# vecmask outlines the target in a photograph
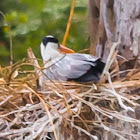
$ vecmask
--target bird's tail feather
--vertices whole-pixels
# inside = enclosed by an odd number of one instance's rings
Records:
[[[103,62],[99,59],[95,62],[97,63],[95,67],[98,73],[99,72],[101,75],[103,71],[105,66],[105,63]]]

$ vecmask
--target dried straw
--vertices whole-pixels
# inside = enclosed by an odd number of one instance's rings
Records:
[[[140,69],[131,70],[131,75],[129,71],[128,73],[131,77],[117,79],[112,82],[112,74],[108,73],[108,67],[106,73],[108,82],[101,82],[96,85],[92,83],[84,84],[71,82],[49,81],[44,81],[44,77],[43,68],[38,65],[38,62],[30,48],[28,51],[28,60],[24,60],[13,65],[4,68],[0,67],[0,111],[0,139],[25,140],[32,140],[34,139],[45,140],[46,138],[55,140],[87,140],[91,139],[100,140],[116,140],[120,139],[127,140],[139,140],[140,134],[140,122],[138,114],[140,97],[139,95],[140,79]],[[37,85],[38,78],[40,86]],[[29,65],[30,66],[32,70],[28,69]],[[24,67],[27,66],[27,71]]]

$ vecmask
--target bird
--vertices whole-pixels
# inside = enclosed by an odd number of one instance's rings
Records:
[[[45,80],[50,80],[69,81],[73,81],[82,83],[85,82],[90,82],[97,83],[100,79],[100,77],[102,73],[105,66],[105,63],[100,60],[100,58],[93,56],[89,54],[75,53],[75,51],[60,44],[58,39],[51,35],[48,35],[43,38],[41,43],[40,46],[41,54],[44,64],[44,68],[43,72],[45,76]]]

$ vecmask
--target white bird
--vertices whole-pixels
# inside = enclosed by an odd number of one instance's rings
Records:
[[[45,69],[44,70],[45,77],[48,81],[49,79],[54,80],[69,81],[84,82],[95,82],[95,83],[99,81],[101,75],[105,65],[100,59],[94,56],[88,54],[74,53],[75,52],[71,49],[67,48],[64,46],[59,44],[59,40],[54,37],[49,35],[49,36],[44,37],[40,46],[42,58],[43,58],[44,66]],[[65,51],[65,55],[64,53]]]

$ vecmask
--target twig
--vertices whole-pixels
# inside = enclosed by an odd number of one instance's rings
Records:
[[[72,123],[71,121],[71,126],[77,129],[77,130],[82,132],[89,136],[95,140],[98,140],[98,137],[94,135],[91,134],[84,129],[78,126],[74,125],[73,121]]]
[[[6,102],[11,98],[14,96],[12,95],[9,96],[1,102],[0,101],[0,106],[4,104]]]
[[[109,72],[107,72],[108,76],[108,80],[111,88],[112,88],[112,91],[110,91],[115,97],[116,95],[116,99],[117,98],[119,103],[121,107],[127,110],[130,110],[134,112],[134,111],[135,110],[130,107],[128,107],[125,105],[124,104],[122,101],[121,96],[118,94],[116,92],[112,84],[111,78],[110,77]],[[106,88],[106,90],[107,90],[107,89]]]
[[[58,139],[55,128],[53,122],[52,117],[48,108],[44,100],[42,100],[44,99],[40,97],[42,96],[38,96],[40,95],[36,93],[33,89],[26,85],[24,86],[28,89],[38,97],[44,106],[45,109],[49,117],[50,122],[52,126],[55,137],[56,140],[58,140]]]
[[[63,39],[62,44],[65,45],[67,37],[68,37],[69,30],[70,28],[73,15],[75,6],[75,0],[72,0],[71,9],[69,18],[66,29],[65,34]]]
[[[112,47],[111,47],[109,55],[107,59],[106,64],[104,70],[102,74],[102,77],[104,74],[105,76],[108,71],[113,61],[112,60],[113,57],[115,53],[115,49],[119,43],[118,41],[117,43],[113,43]]]

